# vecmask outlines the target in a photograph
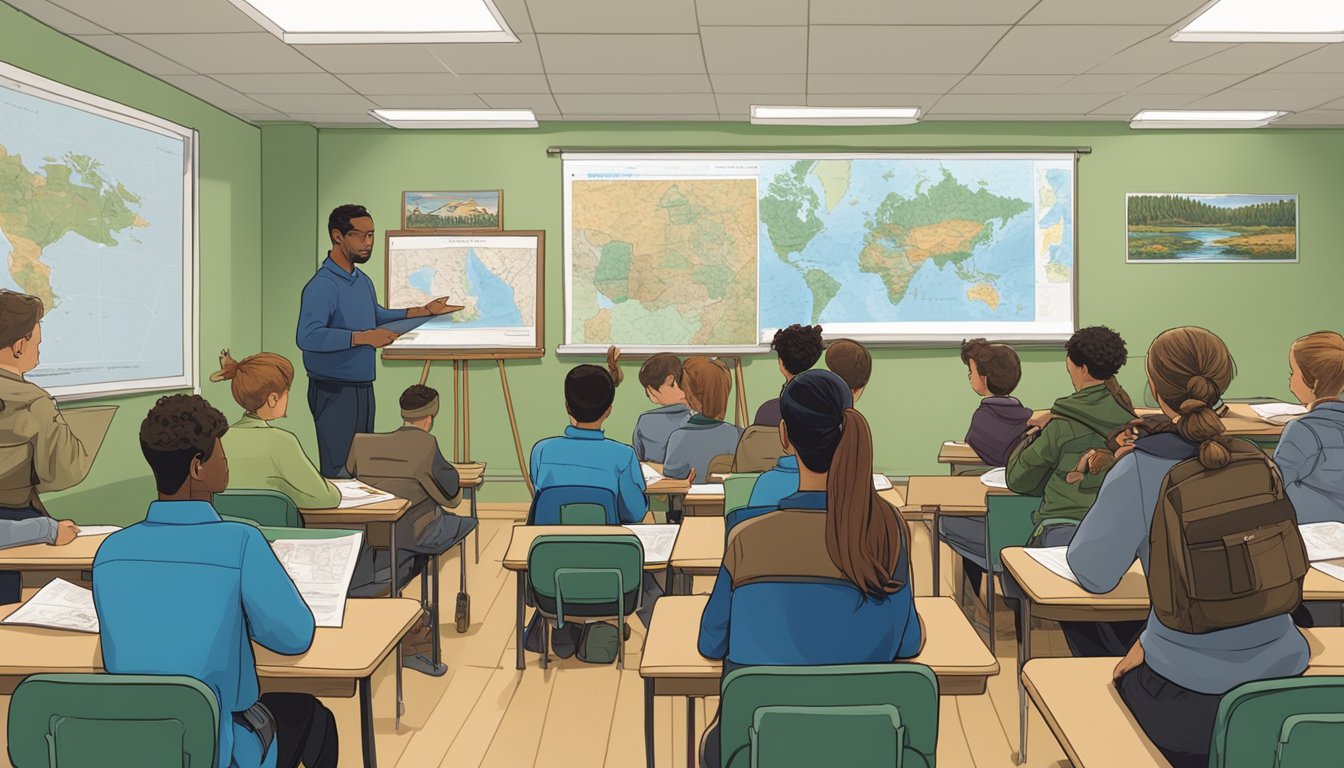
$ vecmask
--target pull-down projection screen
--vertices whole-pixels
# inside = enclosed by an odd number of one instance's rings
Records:
[[[1019,341],[1060,341],[1074,331],[1076,168],[1074,153],[566,153],[562,155],[564,192],[565,352],[593,352],[614,343],[629,351],[747,352],[767,344],[776,329],[794,323],[821,323],[828,337],[849,337],[873,343],[945,343],[976,336]]]

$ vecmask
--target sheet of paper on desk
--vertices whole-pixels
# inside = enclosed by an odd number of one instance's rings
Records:
[[[4,620],[4,624],[29,625],[97,634],[100,629],[93,599],[92,591],[56,577]]]
[[[874,490],[880,491],[891,490],[893,486],[889,479],[886,475],[874,472],[873,477]]]
[[[628,525],[624,526],[638,537],[644,550],[644,559],[646,563],[666,563],[670,558],[681,526],[673,524],[649,524],[647,525]]]
[[[1278,425],[1283,425],[1292,419],[1307,412],[1307,408],[1303,405],[1278,402],[1254,404],[1250,406],[1251,410],[1264,421]]]
[[[1309,561],[1324,561],[1344,558],[1344,523],[1336,521],[1329,521],[1316,523],[1304,524],[1299,527],[1307,552]]]
[[[341,494],[341,500],[337,508],[344,509],[354,508],[394,500],[396,496],[381,491],[356,480],[344,479],[330,480],[338,488]]]
[[[969,443],[960,441],[946,441],[942,444],[947,447],[964,448],[969,447]]]
[[[1330,561],[1322,561],[1310,563],[1312,567],[1317,569],[1338,580],[1344,581],[1344,559],[1338,559]]]
[[[89,526],[80,526],[77,536],[80,537],[104,535],[112,533],[121,530],[121,527],[112,525],[91,525]]]
[[[1027,548],[1023,550],[1027,555],[1052,572],[1076,584],[1080,583],[1067,563],[1067,545],[1058,547],[1038,548]]]
[[[981,483],[987,487],[998,489],[1007,489],[1006,476],[1006,469],[1001,467],[990,470],[979,477]]]
[[[270,545],[313,614],[317,627],[338,627],[342,625],[345,602],[359,553],[362,534],[357,532],[347,536],[318,539],[277,539]]]
[[[701,496],[724,495],[724,484],[707,483],[702,484],[691,485],[687,493],[688,496]]]
[[[645,464],[641,464],[641,468],[646,485],[652,485],[665,479],[665,477],[657,471]]]

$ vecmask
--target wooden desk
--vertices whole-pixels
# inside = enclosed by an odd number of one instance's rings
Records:
[[[725,497],[723,493],[693,494],[687,492],[684,497],[684,517],[722,517],[726,514],[725,505]],[[901,493],[893,487],[886,490],[878,492],[880,496],[899,509],[905,504],[904,499]],[[713,479],[714,483],[722,483],[723,479]],[[722,478],[726,476],[710,476],[714,478]]]
[[[479,564],[479,540],[480,532],[478,512],[478,500],[479,488],[484,485],[486,463],[463,463],[453,465],[459,474],[459,484],[462,491],[469,499],[471,517],[477,521],[477,527],[473,534],[475,550],[475,562]]]
[[[987,514],[986,495],[992,494],[1013,495],[1005,489],[990,489],[981,482],[979,476],[956,475],[952,476],[916,476],[909,478],[904,505],[899,508],[908,519],[926,515],[931,516],[931,533],[930,538],[932,554],[933,593],[936,597],[940,591],[940,566],[939,547],[941,542],[940,519],[943,515],[983,517]]]
[[[420,603],[410,599],[382,600],[347,600],[342,628],[317,628],[308,652],[295,656],[283,656],[253,645],[258,676],[262,692],[293,692],[342,697],[359,696],[364,765],[372,768],[376,763],[372,707],[371,675],[393,652],[420,615]],[[35,627],[0,625],[0,646],[6,650],[0,656],[0,695],[10,695],[25,676],[41,673],[98,673],[103,671],[99,635]],[[0,606],[0,620],[19,608],[19,604]]]
[[[687,577],[698,575],[716,575],[722,564],[725,542],[725,516],[714,517],[688,517],[684,518],[668,564],[674,578],[678,576]]]
[[[0,570],[19,571],[86,571],[91,569],[97,550],[110,533],[104,535],[79,537],[68,545],[58,546],[47,544],[36,544],[0,549]]]
[[[1263,421],[1252,409],[1249,403],[1226,403],[1228,410],[1222,419],[1227,435],[1247,438],[1257,442],[1277,442],[1284,427]],[[1142,416],[1156,415],[1161,413],[1160,409],[1152,408],[1136,408],[1136,413]]]
[[[957,441],[949,441],[942,444],[939,451],[937,459],[939,463],[950,465],[950,475],[975,475],[982,474],[990,468],[970,446],[963,442]]]
[[[646,487],[646,494],[653,495],[664,495],[669,497],[685,495],[691,484],[685,479],[664,478],[655,483]],[[643,462],[644,466],[649,467],[661,475],[663,471],[663,464],[651,462]]]
[[[306,528],[350,528],[359,527],[365,531],[365,540],[370,547],[381,548],[385,546],[389,549],[392,568],[389,586],[389,597],[399,597],[400,589],[396,576],[397,548],[395,524],[404,516],[410,505],[407,499],[395,498],[389,501],[345,509],[336,508],[322,509],[300,509]],[[374,535],[375,530],[379,532],[379,536]],[[387,539],[381,538],[384,532]]]
[[[697,644],[701,616],[708,601],[708,595],[664,596],[657,602],[641,659],[640,672],[645,688],[645,742],[647,764],[653,767],[653,696],[687,696],[687,739],[688,758],[694,766],[695,746],[695,698],[719,695],[723,662],[705,658],[698,653]],[[922,654],[908,661],[929,665],[938,679],[940,695],[977,695],[986,691],[987,677],[999,673],[999,665],[951,598],[920,597],[915,600],[924,635]]]

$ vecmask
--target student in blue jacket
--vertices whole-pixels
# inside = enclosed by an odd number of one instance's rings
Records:
[[[724,560],[703,616],[697,645],[702,656],[724,660],[724,674],[751,665],[816,665],[884,662],[916,656],[922,646],[922,633],[914,605],[908,554],[910,533],[899,513],[879,497],[873,487],[872,439],[866,419],[852,407],[852,393],[844,381],[829,371],[807,371],[794,378],[781,392],[781,436],[799,461],[799,491],[770,508],[744,508],[731,515]],[[719,766],[717,726],[702,742],[702,765]]]
[[[1281,472],[1286,492],[1294,506],[1299,523],[1334,521],[1344,522],[1344,404],[1340,399],[1344,386],[1344,337],[1337,333],[1321,331],[1298,339],[1292,346],[1289,358],[1291,372],[1289,386],[1294,396],[1310,409],[1308,413],[1288,423],[1274,452],[1274,459]]]
[[[212,505],[213,496],[228,487],[228,462],[220,439],[229,428],[223,415],[198,395],[175,395],[159,399],[140,427],[140,447],[154,474],[160,499],[150,505],[145,521],[111,534],[98,550],[93,567],[93,595],[100,628],[102,660],[107,672],[115,674],[184,675],[200,680],[213,691],[219,704],[218,766],[238,768],[296,768],[300,761],[309,768],[335,768],[338,763],[338,737],[332,713],[310,694],[259,694],[252,642],[279,654],[296,655],[308,651],[314,635],[314,617],[260,531],[250,525],[222,521]]]

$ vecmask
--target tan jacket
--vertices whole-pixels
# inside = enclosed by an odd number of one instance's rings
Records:
[[[778,426],[753,425],[744,432],[736,450],[733,471],[741,473],[764,472],[773,468],[779,458],[785,454],[779,435]]]
[[[458,471],[440,454],[434,435],[414,427],[404,427],[391,433],[357,434],[352,443],[346,466],[348,472],[361,481],[411,502],[411,507],[397,525],[397,536],[409,535],[414,542],[442,514],[441,507],[456,507],[461,501]]]
[[[94,457],[73,433],[51,397],[41,388],[15,374],[0,369],[0,507],[20,508],[33,505],[41,509],[38,492],[64,490],[82,481],[88,473]]]

